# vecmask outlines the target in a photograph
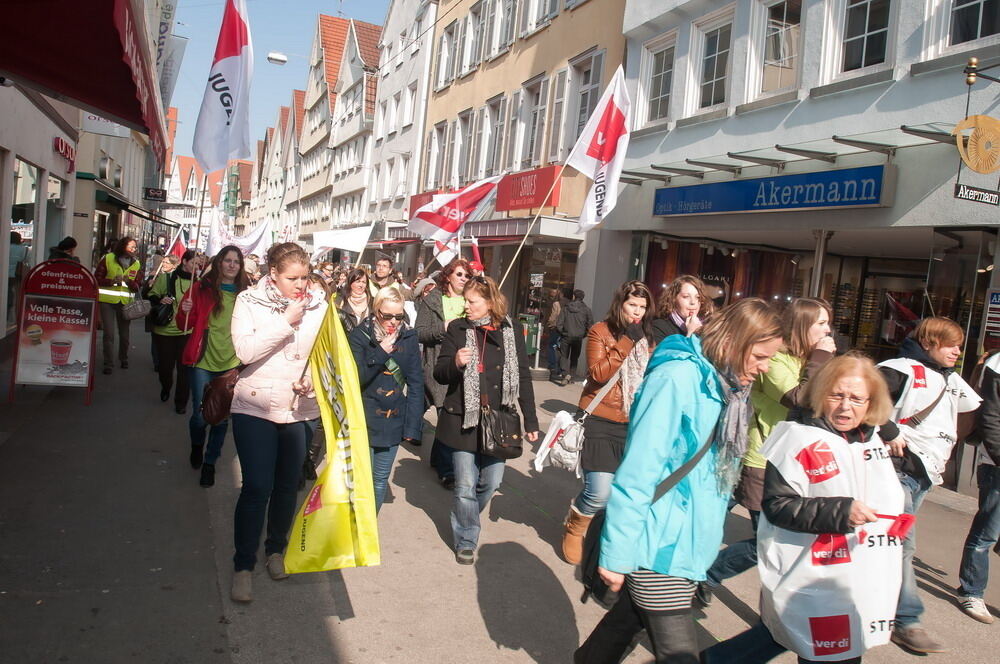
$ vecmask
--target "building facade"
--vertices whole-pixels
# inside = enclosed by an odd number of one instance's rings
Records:
[[[1000,27],[982,3],[953,0],[913,3],[890,0],[741,0],[736,2],[698,0],[657,3],[627,1],[623,30],[628,39],[627,74],[635,108],[625,187],[605,228],[631,247],[628,275],[647,280],[656,293],[677,274],[696,273],[712,285],[721,302],[753,295],[781,303],[807,293],[823,297],[835,304],[835,330],[855,346],[880,359],[891,356],[916,317],[935,313],[956,319],[967,332],[966,359],[971,366],[979,349],[991,343],[983,322],[996,251],[996,208],[954,198],[956,182],[994,189],[997,178],[959,170],[959,155],[952,132],[967,113],[983,113],[999,89],[983,81],[969,88],[962,70],[969,57],[978,56],[984,65],[1000,60]]]

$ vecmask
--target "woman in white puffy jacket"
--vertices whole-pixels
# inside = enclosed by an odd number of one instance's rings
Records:
[[[288,578],[284,568],[283,553],[296,506],[297,490],[307,448],[320,413],[306,364],[328,307],[323,291],[310,291],[308,255],[294,242],[274,246],[268,253],[269,275],[237,297],[232,322],[232,335],[236,354],[244,367],[235,386],[231,410],[235,443],[242,471],[242,487],[234,515],[235,567],[231,596],[234,601],[251,602],[251,578],[266,514],[268,531],[265,543],[266,568],[273,580]]]

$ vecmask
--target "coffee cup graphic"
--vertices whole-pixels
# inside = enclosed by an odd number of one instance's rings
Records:
[[[54,340],[50,342],[51,360],[52,364],[56,366],[62,366],[68,364],[73,342],[69,340]]]

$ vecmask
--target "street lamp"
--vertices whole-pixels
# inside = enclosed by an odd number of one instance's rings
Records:
[[[282,66],[286,64],[288,60],[288,56],[286,54],[276,51],[272,51],[267,54],[266,60],[271,64]]]

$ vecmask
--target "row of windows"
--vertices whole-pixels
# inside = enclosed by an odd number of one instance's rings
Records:
[[[368,136],[360,136],[331,150],[334,157],[332,157],[333,170],[335,178],[343,177],[360,169],[366,162],[368,150]]]
[[[374,135],[376,140],[380,140],[400,130],[413,124],[415,116],[416,102],[418,83],[414,80],[405,90],[395,93],[392,98],[380,102],[374,125]]]
[[[424,28],[425,16],[421,14],[408,29],[400,32],[396,41],[389,41],[384,43],[381,50],[379,67],[382,75],[386,76],[394,69],[402,66],[403,62],[417,53],[421,45],[421,37]]]
[[[498,95],[478,109],[468,109],[453,120],[438,123],[429,133],[425,154],[424,187],[428,189],[458,186],[484,177],[536,167],[545,162],[562,162],[584,128],[600,97],[605,51],[591,51],[571,60],[569,67],[557,71],[551,76],[536,76],[509,95]]]
[[[371,173],[371,180],[368,190],[371,206],[380,201],[391,200],[408,194],[408,188],[410,165],[410,159],[408,155],[401,155],[397,158],[389,159],[382,164],[374,166]]]
[[[333,227],[357,223],[361,220],[361,212],[362,198],[360,194],[340,197],[333,202],[331,222]]]
[[[682,82],[688,92],[682,108],[671,108],[671,94],[674,87],[676,30],[645,43],[641,76],[644,105],[640,110],[640,124],[667,120],[673,115],[685,115],[729,103],[735,8],[730,8],[690,24],[690,37],[695,75],[691,80]],[[756,60],[755,71],[751,72],[748,94],[751,98],[795,88],[798,84],[802,51],[802,0],[757,0],[752,6],[751,26],[751,58]],[[839,0],[842,13],[831,33],[840,36],[833,45],[834,74],[858,71],[886,63],[890,54],[894,16],[899,0]],[[954,46],[1000,33],[1000,0],[943,0],[949,10],[948,43]]]

